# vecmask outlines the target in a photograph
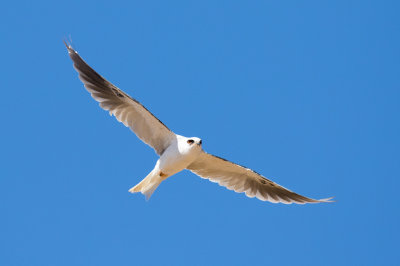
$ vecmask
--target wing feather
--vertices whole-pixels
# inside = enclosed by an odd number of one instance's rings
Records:
[[[287,204],[295,203],[300,204],[311,203],[330,202],[330,198],[317,200],[300,195],[285,188],[275,183],[252,170],[216,156],[203,152],[196,161],[195,161],[186,168],[201,177],[209,180],[236,192],[240,193],[244,193],[251,198],[255,197],[263,201],[269,201],[275,203],[279,203],[279,202]]]
[[[131,129],[141,140],[153,148],[160,156],[176,136],[173,132],[169,129],[140,103],[118,88],[109,82],[90,67],[69,44],[65,43],[74,65],[74,67],[79,74],[79,77],[87,90],[103,109],[109,111],[110,115],[114,115],[118,121]]]

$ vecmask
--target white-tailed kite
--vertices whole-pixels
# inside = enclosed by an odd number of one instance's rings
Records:
[[[244,192],[249,198],[256,197],[263,201],[269,201],[275,203],[281,202],[287,204],[296,203],[300,204],[311,203],[330,202],[331,198],[318,200],[306,197],[293,192],[275,183],[252,170],[216,156],[204,152],[202,148],[202,139],[195,137],[188,138],[174,133],[141,104],[124,92],[109,82],[90,67],[69,44],[65,43],[74,67],[79,74],[80,79],[93,98],[98,102],[103,109],[109,111],[110,115],[114,115],[118,121],[128,127],[144,142],[153,148],[160,157],[152,171],[138,184],[128,191],[132,193],[140,192],[149,198],[162,181],[175,174],[185,169],[189,170],[203,178],[208,179],[238,193]]]

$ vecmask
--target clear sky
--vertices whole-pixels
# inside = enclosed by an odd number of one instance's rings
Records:
[[[399,170],[400,34],[399,1],[267,1],[7,1],[1,4],[0,26],[2,113],[0,137],[0,265],[328,265],[399,265]],[[288,205],[267,203],[235,193],[185,171],[162,183],[148,202],[139,194],[131,195],[128,190],[146,176],[157,160],[156,154],[130,131],[100,108],[84,89],[61,41],[68,36],[82,57],[105,77],[142,103],[177,134],[201,137],[206,151],[245,165],[286,187],[309,197],[320,198],[335,196],[336,203],[313,205]]]

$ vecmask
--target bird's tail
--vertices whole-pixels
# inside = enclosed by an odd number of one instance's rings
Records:
[[[153,170],[139,183],[135,186],[130,189],[129,192],[133,193],[140,192],[146,197],[146,200],[150,200],[149,199],[153,193],[163,180],[158,174],[155,170]]]

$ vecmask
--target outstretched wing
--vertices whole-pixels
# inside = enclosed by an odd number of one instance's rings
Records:
[[[90,92],[92,97],[99,103],[101,108],[110,112],[110,115],[114,115],[118,121],[131,129],[142,141],[154,148],[157,154],[161,155],[170,144],[176,135],[170,130],[158,119],[141,104],[137,101],[109,82],[90,67],[78,54],[70,45],[66,43],[69,55],[73,62],[74,67],[79,74],[79,78],[83,82],[86,89]]]
[[[203,152],[196,160],[186,168],[201,177],[217,183],[222,186],[239,193],[244,192],[249,198],[256,197],[263,201],[269,201],[275,203],[279,203],[279,202],[287,204],[295,203],[302,204],[309,203],[330,202],[331,198],[318,200],[312,199],[293,192],[269,180],[252,170],[236,164],[222,158]]]

